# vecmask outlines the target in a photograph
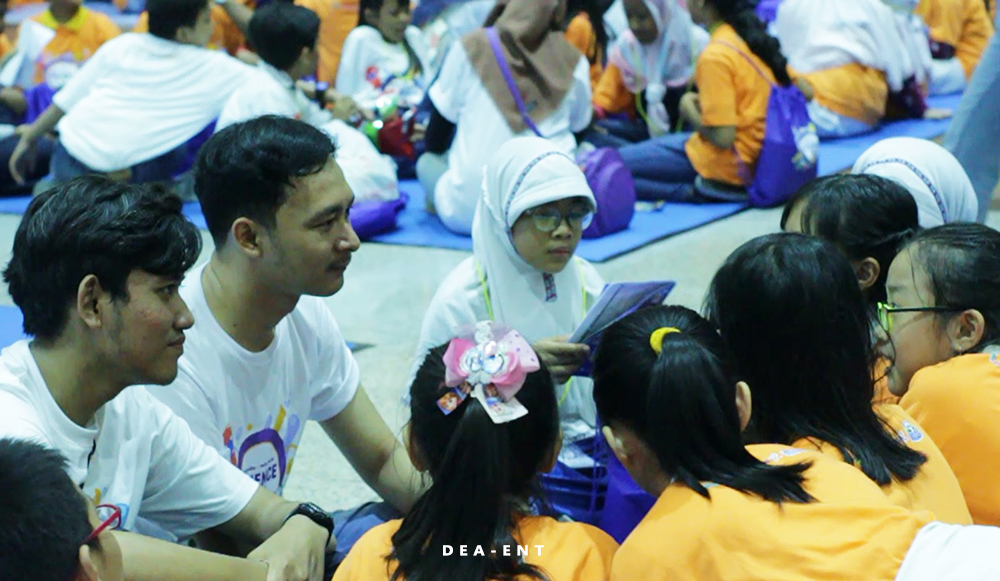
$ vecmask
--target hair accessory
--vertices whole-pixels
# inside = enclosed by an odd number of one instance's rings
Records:
[[[470,395],[481,403],[488,414],[495,423],[506,423],[527,415],[527,410],[514,398],[525,382],[527,374],[540,369],[538,357],[528,342],[514,330],[503,331],[491,321],[476,323],[474,339],[456,338],[451,341],[443,358],[446,367],[445,386],[448,390],[438,401],[439,408],[447,415],[454,411]]]
[[[681,333],[680,329],[673,327],[662,327],[657,329],[651,334],[649,339],[650,345],[654,352],[658,355],[661,353],[663,340],[666,335],[674,333]]]

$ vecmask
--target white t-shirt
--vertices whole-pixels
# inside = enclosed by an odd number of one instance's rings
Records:
[[[219,457],[192,433],[186,424],[167,408],[154,399],[140,386],[129,387],[101,408],[87,427],[79,427],[63,413],[49,391],[30,351],[28,340],[22,340],[4,349],[0,355],[0,436],[33,440],[61,452],[68,462],[67,470],[70,477],[94,503],[118,505],[122,512],[124,530],[143,532],[156,531],[177,539],[185,539],[200,531],[225,523],[245,508],[259,487]]]
[[[323,130],[336,140],[337,146],[336,158],[357,201],[378,200],[393,200],[399,197],[396,166],[392,159],[381,154],[369,138],[356,129],[333,117],[331,113],[323,110],[296,87],[294,82],[288,74],[273,67],[262,61],[254,77],[232,95],[223,108],[216,125],[216,132],[230,125],[268,114],[296,118]]]
[[[344,43],[341,61],[337,73],[335,88],[341,94],[352,96],[359,106],[370,109],[374,108],[379,97],[384,94],[398,94],[401,104],[406,107],[416,106],[424,97],[423,79],[430,66],[427,57],[428,50],[420,30],[413,26],[408,27],[405,33],[406,40],[414,52],[421,65],[422,73],[411,79],[405,77],[411,68],[411,56],[403,44],[389,44],[377,29],[363,24],[351,31]]]
[[[253,68],[221,52],[161,39],[146,33],[127,33],[105,43],[52,100],[66,114],[58,125],[60,142],[72,156],[93,170],[106,172],[124,169],[160,156],[181,146],[215,119],[232,93],[253,77]]]
[[[434,105],[443,117],[457,126],[455,136],[448,154],[448,168],[437,183],[434,194],[435,208],[440,219],[452,231],[469,235],[476,207],[482,192],[483,168],[502,144],[514,137],[535,135],[530,129],[515,135],[498,109],[471,63],[461,43],[455,43],[445,58],[438,78],[428,91]],[[545,119],[534,121],[541,133],[568,154],[572,154],[577,145],[573,134],[583,131],[590,123],[592,116],[590,68],[588,61],[582,55],[574,73],[574,83],[559,108]]]
[[[225,458],[271,491],[280,494],[289,474],[307,420],[325,421],[339,414],[353,399],[359,385],[358,365],[342,336],[332,314],[320,298],[302,297],[293,311],[278,324],[271,345],[262,352],[248,352],[223,330],[214,317],[206,301],[201,279],[205,266],[200,266],[187,275],[180,292],[195,318],[195,324],[186,334],[185,351],[179,362],[179,375],[169,386],[150,386],[148,391],[186,420],[195,434]]]

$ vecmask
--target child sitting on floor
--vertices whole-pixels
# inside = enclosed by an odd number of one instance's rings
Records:
[[[406,439],[413,465],[428,472],[433,483],[404,518],[375,527],[359,540],[335,574],[334,581],[365,581],[415,579],[528,579],[554,581],[606,579],[617,544],[603,532],[586,524],[559,521],[533,514],[534,495],[539,473],[547,471],[555,462],[560,446],[558,408],[550,374],[524,337],[491,322],[475,323],[468,337],[462,336],[428,352],[410,388],[411,416]]]
[[[984,0],[920,0],[916,13],[923,18],[929,28],[933,60],[930,84],[930,94],[948,94],[963,91],[976,68],[990,38],[995,31]]]
[[[978,524],[1000,525],[1000,496],[991,459],[1000,454],[1000,438],[996,429],[1000,405],[1000,232],[982,225],[957,222],[919,233],[900,253],[889,268],[887,303],[880,306],[880,318],[889,339],[885,353],[893,362],[889,375],[891,390],[902,396],[901,406],[917,420],[940,447],[960,483],[974,521]]]
[[[765,579],[775,581],[810,579],[866,579],[876,581],[912,581],[930,579],[985,579],[1000,574],[995,552],[1000,533],[996,528],[949,525],[933,521],[930,513],[913,513],[891,504],[879,489],[855,468],[815,452],[777,444],[744,445],[740,434],[756,417],[756,391],[753,382],[748,385],[715,327],[687,308],[655,307],[641,310],[613,324],[601,339],[595,364],[595,396],[611,448],[639,484],[658,499],[650,512],[620,547],[613,560],[610,580],[667,579],[672,581]]]

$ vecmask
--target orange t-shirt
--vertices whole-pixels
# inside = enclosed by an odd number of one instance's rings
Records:
[[[596,88],[603,72],[602,55],[598,55],[597,38],[589,17],[586,13],[580,12],[570,22],[565,33],[566,40],[576,48],[592,63],[590,69],[591,85],[592,89]]]
[[[967,79],[971,77],[994,31],[993,24],[983,0],[921,0],[916,10],[916,14],[921,16],[930,29],[930,37],[935,41],[952,46],[956,52],[956,56],[961,63]]]
[[[994,471],[997,467],[996,460],[1000,455],[1000,430],[997,423],[1000,418],[1000,356],[987,354],[970,354],[956,357],[937,365],[923,369],[915,374],[901,403],[904,409],[916,418],[937,443],[959,480],[975,524],[1000,526],[1000,485]]]
[[[888,92],[885,73],[857,63],[850,63],[845,65],[815,72],[801,74],[814,88],[815,98],[820,105],[838,114],[873,126],[885,116]]]
[[[776,445],[748,445],[747,450],[770,464],[813,463],[805,473],[804,489],[817,500],[807,504],[788,502],[779,505],[724,486],[708,485],[709,500],[679,483],[671,485],[661,495],[655,505],[617,551],[612,566],[611,581],[633,581],[643,579],[680,581],[765,579],[769,581],[801,581],[807,579],[863,579],[875,581],[893,581],[917,532],[932,519],[929,515],[912,513],[891,504],[879,488],[855,468],[817,453]]]
[[[50,11],[47,10],[31,19],[55,31],[55,35],[42,52],[36,64],[34,82],[39,83],[45,81],[46,70],[56,62],[69,61],[80,64],[87,60],[106,42],[121,34],[119,27],[106,15],[81,7],[69,21],[61,24],[55,20]]]
[[[713,32],[710,43],[696,61],[695,79],[699,92],[703,126],[736,126],[735,148],[749,172],[753,172],[762,147],[765,130],[765,119],[771,84],[777,82],[768,66],[752,52],[731,26],[723,23]],[[696,132],[686,143],[686,152],[693,167],[704,178],[736,185],[743,185],[734,151],[718,148]],[[760,73],[742,56],[730,47],[717,43],[719,40],[737,47],[755,63]]]
[[[963,525],[972,524],[972,519],[958,480],[942,452],[921,426],[898,405],[884,404],[875,406],[875,410],[902,442],[912,449],[924,454],[928,458],[915,477],[905,482],[894,480],[882,488],[892,503],[912,511],[929,511],[938,520],[946,523]],[[810,437],[794,442],[793,446],[816,450],[842,461],[843,457],[835,447],[828,443]]]
[[[516,539],[521,546],[528,545],[527,557],[523,557],[525,562],[542,568],[552,581],[599,580],[607,579],[617,544],[610,536],[595,527],[580,523],[559,522],[549,517],[529,517],[522,520]],[[397,567],[395,563],[387,563],[385,558],[392,550],[392,535],[398,531],[402,521],[394,520],[373,528],[354,545],[346,558],[336,571],[332,581],[369,581],[388,580]],[[467,547],[468,554],[473,555],[476,547]],[[453,547],[456,557],[459,553],[459,547]]]
[[[613,114],[627,112],[633,119],[636,114],[636,96],[628,89],[624,83],[620,69],[614,63],[608,63],[594,88],[593,99],[594,105],[606,113]]]
[[[221,5],[211,3],[211,16],[214,27],[213,34],[206,48],[214,50],[224,50],[234,57],[240,48],[245,44],[245,39],[242,33]],[[148,12],[143,12],[132,31],[139,33],[148,32]],[[253,2],[246,0],[242,0],[243,5],[253,6]]]
[[[13,50],[13,46],[6,34],[0,31],[0,58],[4,57],[7,53]]]
[[[317,76],[319,81],[328,83],[332,85],[336,83],[336,78],[343,47],[347,37],[358,24],[359,16],[359,5],[358,0],[295,0],[296,4],[313,10],[319,17],[321,22],[319,36],[319,60]]]

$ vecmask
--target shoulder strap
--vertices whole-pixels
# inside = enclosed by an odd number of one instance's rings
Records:
[[[522,97],[517,87],[508,63],[503,51],[497,30],[493,27],[486,27],[485,32],[490,45],[505,81],[526,126],[534,132],[537,136],[544,137],[529,115]]]
[[[735,45],[726,41],[718,40],[714,40],[709,44],[716,44],[728,47],[742,56],[766,82],[773,87],[777,85],[771,82],[750,56],[745,53],[745,52]]]

